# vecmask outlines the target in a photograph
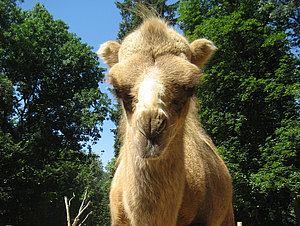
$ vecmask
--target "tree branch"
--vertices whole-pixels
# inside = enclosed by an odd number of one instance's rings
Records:
[[[92,214],[93,211],[90,211],[85,218],[78,226],[81,226],[86,220],[90,214]]]
[[[90,201],[89,201],[86,206],[81,209],[81,206],[78,213],[78,214],[75,218],[73,223],[72,226],[76,226],[80,219],[79,218],[83,212],[87,209],[90,203]],[[82,205],[84,201],[85,200],[83,200]]]
[[[79,211],[80,213],[82,209],[87,196],[88,191],[88,187],[85,192],[83,200],[79,209]]]
[[[68,205],[69,203],[69,207],[70,207],[72,199],[76,198],[75,197],[75,195],[73,191],[73,195],[71,199],[70,198]]]
[[[67,219],[67,225],[70,226],[71,226],[70,215],[69,209],[69,205],[70,201],[68,204],[68,200],[67,196],[64,196],[65,205],[66,209]]]
[[[76,196],[75,195],[73,192],[73,196],[68,202],[68,200],[67,196],[64,196],[65,204],[66,208],[67,220],[67,225],[69,226],[76,226],[79,222],[80,219],[79,219],[82,214],[89,206],[91,202],[89,201],[85,206],[85,202],[87,197],[88,191],[88,187],[85,192],[84,197],[82,201],[77,215],[74,220],[73,224],[71,225],[70,214],[70,207],[72,199]],[[86,221],[88,217],[92,212],[91,210],[86,216],[84,219],[79,225],[80,226]]]

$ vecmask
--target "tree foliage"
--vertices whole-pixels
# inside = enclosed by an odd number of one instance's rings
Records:
[[[27,132],[31,134],[39,131],[48,136],[49,141],[56,139],[63,143],[66,147],[77,150],[81,148],[79,142],[88,140],[92,138],[96,139],[100,138],[100,128],[96,124],[102,124],[106,114],[106,104],[105,95],[101,93],[98,88],[98,84],[103,77],[94,53],[91,52],[91,48],[81,43],[79,38],[67,31],[68,28],[66,24],[59,20],[54,20],[44,7],[37,5],[32,11],[24,13],[24,22],[19,24],[12,24],[11,31],[7,34],[9,51],[3,62],[4,74],[7,75],[15,87],[17,102],[15,108],[17,133],[16,135],[20,137]],[[47,124],[51,127],[47,129]]]
[[[98,85],[104,78],[95,53],[74,34],[70,33],[67,26],[63,21],[54,19],[43,6],[38,4],[30,11],[21,12],[13,0],[5,0],[0,2],[0,129],[0,178],[1,182],[0,191],[0,224],[25,225],[62,225],[66,222],[63,199],[65,195],[69,196],[73,193],[80,194],[89,185],[94,206],[98,207],[103,195],[100,190],[102,185],[101,179],[105,177],[101,164],[96,155],[84,152],[84,146],[87,141],[95,142],[99,140],[103,122],[107,116],[109,102],[106,96],[99,90]],[[99,220],[96,214],[88,221],[90,225],[95,225]]]
[[[201,108],[199,113],[205,128],[212,137],[219,149],[220,153],[226,161],[232,175],[234,190],[234,203],[236,219],[244,222],[248,225],[279,225],[287,225],[296,224],[295,205],[299,200],[299,180],[300,176],[298,155],[299,143],[299,95],[299,60],[296,55],[295,45],[298,26],[299,4],[296,8],[296,1],[222,1],[182,0],[179,9],[180,15],[179,20],[180,26],[191,41],[197,38],[207,38],[215,42],[218,50],[204,70],[205,76],[198,90],[198,95]],[[278,13],[279,8],[286,9],[285,14]]]

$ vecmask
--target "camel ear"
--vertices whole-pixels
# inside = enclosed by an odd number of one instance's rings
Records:
[[[192,53],[192,57],[191,62],[199,67],[203,66],[210,58],[217,48],[213,43],[212,41],[205,39],[197,39],[190,44],[190,46]]]
[[[118,63],[118,53],[120,48],[120,44],[114,41],[108,41],[102,44],[97,52],[98,55],[110,68],[117,63]]]

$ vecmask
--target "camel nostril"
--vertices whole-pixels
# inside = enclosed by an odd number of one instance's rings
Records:
[[[165,129],[167,125],[167,121],[168,120],[164,119],[160,122],[160,124],[157,130],[157,134],[158,134],[162,133]]]
[[[154,138],[162,134],[163,132],[166,128],[167,124],[167,120],[164,118],[156,118],[158,119],[153,119],[151,123],[150,136],[152,138]]]
[[[158,117],[140,117],[137,121],[137,125],[136,123],[137,128],[141,134],[145,136],[148,139],[153,139],[160,135],[166,128],[167,126],[167,120],[166,118]]]

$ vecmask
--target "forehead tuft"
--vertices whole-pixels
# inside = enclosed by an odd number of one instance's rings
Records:
[[[150,18],[143,22],[143,24],[136,30],[127,36],[122,43],[119,53],[119,58],[120,62],[133,55],[138,54],[149,56],[155,58],[162,55],[169,54],[175,55],[180,56],[178,55],[184,54],[187,59],[191,60],[191,52],[188,41],[184,37],[178,33],[171,27],[167,25],[167,23],[160,19],[156,18]]]

